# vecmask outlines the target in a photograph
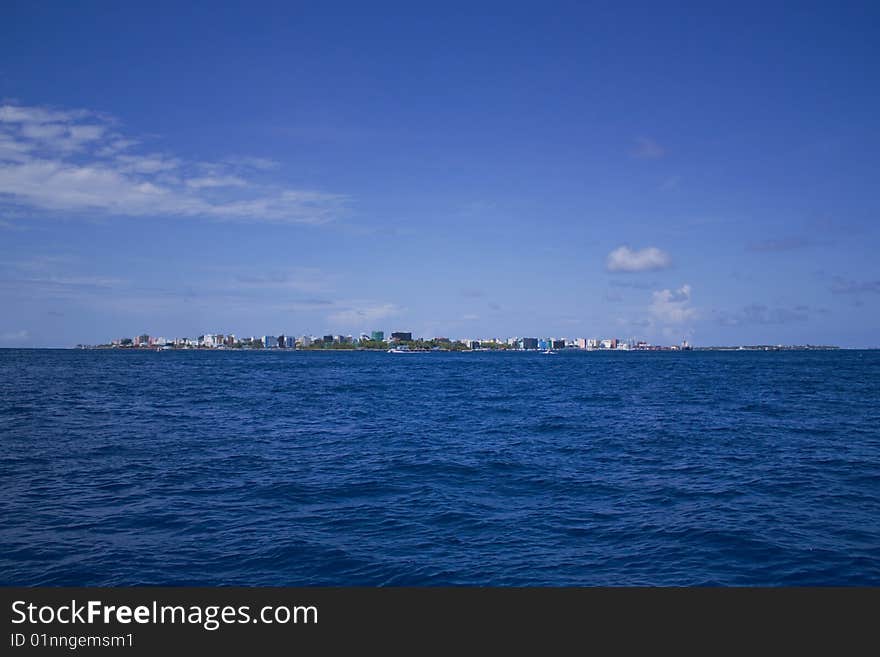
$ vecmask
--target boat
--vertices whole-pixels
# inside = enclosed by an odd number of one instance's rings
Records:
[[[558,352],[551,350],[553,349],[547,349],[540,353],[547,355],[556,355],[557,353]]]
[[[393,347],[387,350],[387,353],[415,353],[406,345],[398,347]]]

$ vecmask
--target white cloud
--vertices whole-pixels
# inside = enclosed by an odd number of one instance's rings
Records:
[[[0,333],[0,342],[19,342],[28,340],[30,336],[28,330],[21,330],[19,331]]]
[[[195,189],[227,187],[242,187],[247,185],[246,181],[239,177],[235,176],[208,176],[204,177],[187,179],[185,183],[188,187]]]
[[[87,117],[92,114],[85,110],[70,110],[62,111],[39,107],[30,107],[11,105],[0,106],[0,122],[18,124],[40,124],[76,121]]]
[[[14,207],[40,211],[138,216],[199,217],[229,221],[323,224],[343,214],[346,197],[313,190],[293,189],[249,179],[244,173],[253,174],[277,166],[273,161],[254,157],[236,157],[217,162],[190,162],[170,154],[133,152],[140,142],[118,133],[112,119],[84,110],[62,111],[47,108],[0,105],[0,209]]]
[[[671,324],[680,324],[697,318],[697,310],[690,305],[691,287],[688,283],[675,290],[666,289],[653,292],[653,299],[650,308],[650,312],[653,317],[661,322]]]
[[[655,247],[649,247],[639,250],[634,250],[625,244],[609,252],[606,261],[607,270],[613,272],[634,272],[656,270],[666,268],[671,265],[671,258],[667,253]]]
[[[633,156],[640,159],[657,159],[662,158],[665,154],[665,149],[653,139],[646,137],[641,137],[636,140],[636,146],[632,153]]]

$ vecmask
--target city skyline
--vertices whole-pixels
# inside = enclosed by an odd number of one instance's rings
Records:
[[[197,335],[207,326],[234,327],[243,335],[259,335],[267,327],[296,327],[303,334],[346,333],[393,325],[428,336],[528,335],[637,337],[658,344],[834,344],[846,347],[880,347],[879,201],[874,192],[880,142],[880,97],[869,82],[878,61],[877,10],[871,4],[782,6],[688,7],[658,14],[638,5],[611,13],[568,3],[548,11],[497,4],[434,14],[428,7],[340,8],[269,6],[262,12],[226,6],[149,14],[132,6],[11,4],[0,36],[0,347],[69,347],[139,330]]]
[[[157,348],[210,349],[298,349],[346,347],[373,350],[403,343],[423,348],[445,349],[450,347],[474,349],[487,348],[492,349],[543,350],[564,349],[628,351],[632,350],[655,351],[706,349],[763,349],[768,350],[839,349],[839,345],[807,343],[801,344],[762,343],[717,345],[693,345],[686,338],[677,344],[656,344],[634,337],[604,336],[580,337],[540,334],[533,336],[499,335],[475,337],[451,336],[423,336],[407,331],[372,330],[345,334],[299,334],[290,330],[273,334],[243,335],[232,333],[205,333],[194,336],[140,334],[116,338],[93,344],[76,344],[76,348],[94,349],[115,348],[153,349]]]

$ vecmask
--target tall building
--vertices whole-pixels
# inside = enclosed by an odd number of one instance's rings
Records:
[[[392,332],[391,337],[392,340],[403,341],[412,341],[412,332]]]
[[[522,338],[522,349],[527,350],[534,350],[538,349],[538,338]]]
[[[265,349],[277,348],[278,344],[278,340],[276,336],[267,335],[263,337],[263,345]]]
[[[384,331],[372,331],[370,338],[371,340],[376,341],[384,341]]]

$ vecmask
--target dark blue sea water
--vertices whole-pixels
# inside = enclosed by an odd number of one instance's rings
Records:
[[[244,584],[248,585],[879,585],[880,572],[880,352],[694,353],[489,353],[396,355],[383,353],[149,352],[1,350],[0,360],[0,583],[26,585]]]

